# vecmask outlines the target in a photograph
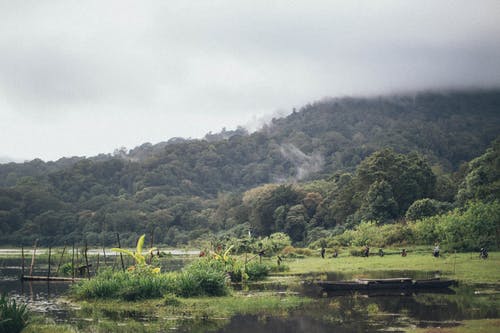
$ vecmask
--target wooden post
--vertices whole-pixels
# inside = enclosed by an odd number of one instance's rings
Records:
[[[48,271],[47,275],[48,281],[50,280],[51,266],[51,248],[49,245],[48,254]]]
[[[454,276],[456,273],[456,251],[455,249],[454,258],[454,266],[453,271],[454,269]]]
[[[57,276],[59,273],[60,267],[62,263],[63,258],[65,253],[66,248],[66,244],[63,249],[62,254],[61,254],[59,262],[57,267],[56,274]]]
[[[24,276],[25,264],[24,247],[23,245],[21,249],[22,251],[22,255],[21,272],[21,278],[25,277]]]
[[[96,267],[94,273],[95,276],[97,274],[99,270],[100,260],[99,251],[97,254],[97,262]]]
[[[37,243],[38,239],[36,239],[34,245],[33,250],[31,263],[30,268],[30,274],[28,275],[32,276],[33,275],[33,271],[35,260],[35,256],[37,247]]]
[[[107,263],[106,262],[106,253],[104,245],[103,247],[103,253],[104,267],[106,268]]]
[[[72,272],[72,278],[74,282],[75,274],[75,245],[73,241],[72,248],[72,260],[71,264]]]
[[[85,261],[87,274],[87,276],[90,280],[89,266],[87,254],[88,249],[87,245],[87,241],[85,241],[85,245],[84,254]]]
[[[125,272],[125,268],[122,254],[120,251],[120,258],[123,272]],[[119,238],[119,233],[116,233],[117,237],[118,244],[118,248],[121,248],[120,237]]]
[[[154,255],[152,250],[154,245],[154,228],[153,228],[151,237],[150,242],[150,248],[151,250],[149,260],[149,264],[151,264],[153,259],[153,257]]]

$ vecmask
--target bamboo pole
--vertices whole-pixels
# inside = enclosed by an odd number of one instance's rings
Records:
[[[71,261],[72,269],[72,279],[74,282],[75,276],[75,245],[73,241],[72,248],[72,263]]]
[[[103,246],[103,253],[104,267],[108,266],[107,265],[106,260],[106,255],[105,246]]]
[[[97,256],[97,262],[96,267],[94,273],[95,276],[99,270],[100,260],[100,256],[98,251]]]
[[[31,263],[30,268],[30,274],[29,274],[30,276],[33,275],[33,271],[35,260],[35,256],[37,247],[37,243],[38,239],[36,239],[34,243],[34,245],[33,250]]]
[[[47,275],[48,281],[50,280],[51,266],[51,248],[49,245],[48,254],[48,271]]]
[[[87,252],[88,250],[87,241],[85,241],[84,257],[86,266],[87,276],[90,279],[89,265],[88,260]]]
[[[125,268],[122,254],[120,251],[120,258],[123,272],[125,272]],[[118,244],[118,248],[121,248],[120,237],[119,238],[119,233],[116,233],[117,237]]]
[[[25,258],[24,251],[24,247],[23,245],[21,249],[22,253],[22,257],[21,270],[21,278],[25,277],[24,276],[25,266]]]
[[[65,253],[66,248],[66,244],[63,249],[62,254],[61,254],[59,262],[57,267],[56,274],[57,276],[59,273],[60,267],[62,263],[63,258]]]

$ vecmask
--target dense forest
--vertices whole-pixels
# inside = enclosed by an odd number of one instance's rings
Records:
[[[305,245],[320,241],[343,242],[339,237],[370,223],[376,226],[395,226],[444,214],[464,214],[470,209],[497,210],[500,187],[500,140],[500,90],[462,91],[362,98],[343,98],[327,99],[307,105],[283,118],[275,119],[256,132],[248,133],[244,128],[207,135],[201,140],[176,138],[155,145],[147,143],[128,151],[123,149],[93,157],[71,157],[52,162],[38,160],[22,163],[0,164],[0,242],[11,245],[30,244],[37,238],[44,245],[59,245],[85,241],[91,244],[115,244],[115,233],[119,232],[125,244],[133,244],[139,235],[145,232],[153,234],[157,243],[174,246],[215,237],[243,236],[249,234],[264,236],[277,232],[286,232],[296,244]],[[499,231],[497,218],[493,220],[493,235]],[[498,240],[488,239],[488,246],[498,246]],[[393,242],[405,241],[405,234]],[[421,237],[415,231],[413,237]]]

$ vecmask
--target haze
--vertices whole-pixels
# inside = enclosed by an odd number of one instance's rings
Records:
[[[292,108],[328,96],[378,94],[427,89],[500,86],[500,1],[172,1],[7,1],[0,1],[0,158],[14,160],[39,158],[53,160],[65,156],[87,156],[110,152],[121,146],[132,148],[145,142],[156,143],[174,137],[201,137],[208,132],[243,125],[253,130],[263,116],[290,112]]]

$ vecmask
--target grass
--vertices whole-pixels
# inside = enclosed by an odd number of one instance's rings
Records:
[[[30,314],[25,304],[17,304],[15,300],[7,298],[7,295],[0,295],[0,333],[17,333],[22,331],[28,324]]]
[[[335,272],[353,274],[354,277],[363,276],[366,272],[385,271],[413,270],[427,272],[440,271],[442,277],[451,278],[456,279],[464,283],[475,283],[496,284],[500,284],[500,252],[491,252],[489,258],[485,260],[478,259],[478,255],[468,253],[446,254],[438,258],[432,257],[430,253],[421,253],[411,252],[411,248],[407,257],[402,257],[398,255],[387,255],[383,257],[375,256],[370,256],[369,258],[348,256],[348,254],[342,255],[337,258],[331,258],[309,257],[302,259],[288,259],[285,261],[289,268],[289,271],[284,273],[275,273],[275,275],[283,274],[299,275],[311,273],[316,273]]]

